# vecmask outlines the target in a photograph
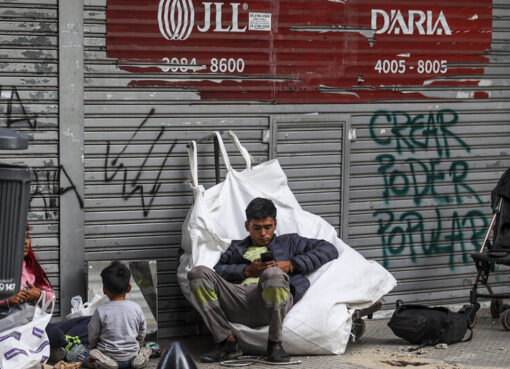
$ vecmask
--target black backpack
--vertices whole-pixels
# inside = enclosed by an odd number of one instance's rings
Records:
[[[396,301],[396,308],[388,324],[394,334],[412,343],[421,345],[416,348],[408,351],[413,351],[428,345],[435,345],[439,343],[444,343],[449,344],[457,342],[463,342],[471,340],[472,336],[472,331],[470,327],[470,320],[467,314],[463,312],[455,313],[443,307],[429,307],[421,305],[404,304],[402,300]],[[468,339],[463,339],[468,329],[471,331]]]

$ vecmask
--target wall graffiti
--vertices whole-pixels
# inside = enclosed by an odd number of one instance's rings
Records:
[[[43,216],[45,220],[58,216],[59,206],[58,197],[70,191],[73,193],[81,209],[85,206],[83,200],[71,178],[64,167],[60,166],[51,168],[46,167],[38,168],[33,168],[34,178],[31,187],[31,204],[36,196],[42,199]],[[29,130],[36,131],[38,127],[37,114],[29,113],[22,100],[16,87],[14,86],[10,87],[0,86],[0,95],[2,99],[7,101],[5,112],[5,126],[8,128],[17,128],[21,126],[28,126]],[[62,173],[65,179],[62,181],[63,187],[59,184]]]
[[[377,210],[372,214],[378,223],[377,233],[381,237],[383,258],[383,265],[388,267],[394,255],[408,255],[412,263],[418,263],[418,255],[448,255],[450,268],[454,268],[456,261],[469,262],[468,254],[480,247],[488,225],[487,217],[480,211],[476,209],[467,210],[453,209],[454,205],[463,204],[469,198],[481,204],[483,200],[468,183],[469,165],[465,160],[451,158],[453,150],[470,153],[470,148],[463,139],[454,133],[454,128],[459,120],[458,114],[449,108],[427,113],[413,115],[405,112],[380,110],[374,113],[370,121],[369,131],[372,139],[376,144],[391,149],[391,153],[380,154],[375,158],[383,184],[382,197],[387,208]],[[404,202],[411,199],[413,210],[402,211],[396,210],[397,201]]]
[[[29,114],[22,101],[16,87],[15,86],[6,88],[7,87],[0,86],[0,95],[2,98],[7,100],[6,113],[6,124],[7,128],[12,128],[13,126],[17,126],[25,124],[29,126],[30,129],[36,129],[37,125],[37,116],[34,114]]]
[[[152,185],[142,184],[140,178],[156,144],[160,142],[161,138],[165,132],[165,127],[161,128],[145,156],[141,165],[133,171],[127,169],[123,161],[124,155],[132,141],[154,113],[153,108],[144,119],[128,142],[118,154],[111,154],[111,142],[107,142],[104,170],[104,182],[108,183],[119,177],[122,181],[122,199],[127,200],[139,194],[143,213],[147,217],[155,198],[161,186],[160,177],[168,158],[176,145],[176,140],[171,144],[158,170],[156,179]],[[34,174],[34,180],[31,187],[31,204],[35,196],[41,198],[44,219],[58,217],[59,207],[59,196],[69,192],[73,193],[79,207],[84,209],[84,200],[64,167],[60,166],[51,168],[47,167],[33,168]],[[5,127],[11,128],[26,126],[33,131],[37,129],[37,116],[28,112],[16,88],[0,86],[0,97],[6,102],[5,115]],[[65,185],[58,186],[61,177]]]
[[[34,180],[31,187],[31,203],[36,196],[41,198],[44,212],[44,219],[49,219],[58,216],[59,208],[59,204],[58,197],[68,192],[72,192],[76,199],[80,209],[84,209],[84,202],[75,185],[65,169],[61,164],[58,168],[49,170],[42,168],[34,168]],[[67,183],[64,187],[58,185],[62,173]]]
[[[176,146],[176,140],[170,145],[158,169],[157,176],[149,191],[141,181],[140,178],[154,148],[160,141],[165,131],[165,127],[161,127],[159,132],[146,153],[142,163],[134,172],[134,176],[129,175],[130,171],[122,160],[125,156],[127,150],[133,140],[155,112],[154,107],[143,120],[118,154],[111,154],[111,142],[107,141],[106,153],[104,165],[104,181],[107,183],[112,181],[120,175],[122,182],[122,199],[127,200],[139,193],[142,208],[144,216],[147,216],[153,204],[155,198],[161,186],[160,177],[167,160]]]

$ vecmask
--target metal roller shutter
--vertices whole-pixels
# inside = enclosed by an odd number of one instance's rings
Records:
[[[508,5],[502,1],[473,3],[468,1],[454,5],[440,0],[433,5],[434,10],[444,7],[453,28],[467,13],[476,26],[453,34],[457,49],[430,47],[437,35],[433,35],[423,43],[411,41],[418,35],[406,36],[405,47],[412,48],[413,63],[407,50],[398,49],[401,34],[377,34],[380,44],[373,47],[357,34],[347,37],[362,43],[337,51],[345,63],[364,67],[364,75],[345,90],[319,85],[321,94],[311,97],[289,91],[288,104],[262,104],[254,98],[246,103],[220,101],[234,96],[244,99],[252,81],[242,83],[232,96],[230,87],[239,81],[225,80],[222,74],[189,74],[162,70],[161,60],[143,56],[144,47],[150,48],[151,35],[142,32],[133,36],[144,46],[135,50],[120,28],[120,43],[114,45],[127,56],[116,59],[107,57],[106,0],[85,0],[85,167],[86,259],[158,258],[160,326],[163,336],[196,332],[196,326],[185,321],[189,308],[181,296],[175,277],[181,223],[191,201],[190,192],[185,184],[187,173],[185,144],[189,139],[202,137],[215,129],[234,129],[256,158],[278,157],[289,178],[289,184],[305,209],[323,216],[337,228],[342,238],[368,258],[378,260],[389,268],[399,280],[399,287],[385,299],[387,309],[396,298],[429,303],[465,303],[475,272],[468,254],[473,251],[490,216],[488,194],[510,162],[510,154],[506,147],[510,133],[509,128],[508,79],[506,74]],[[407,67],[422,67],[447,60],[448,72],[445,76],[423,73],[416,83],[415,74],[393,74],[375,70],[377,60],[387,65],[404,59]],[[209,187],[214,181],[212,144],[199,147],[202,182]],[[368,21],[373,11],[383,7],[387,16],[392,5],[378,0],[352,15]],[[135,27],[141,15],[151,11],[130,12],[126,3],[126,17],[113,20]],[[501,269],[496,280],[497,289],[508,283],[508,271]],[[335,59],[321,60],[335,73],[344,66]],[[327,36],[312,28],[305,39],[315,40]],[[303,63],[319,48],[315,45],[301,54]],[[178,45],[176,40],[153,52],[169,52]],[[409,2],[404,5],[404,19],[415,6]],[[425,15],[429,4],[416,3],[416,8]],[[310,101],[350,102],[345,104],[310,104]],[[374,85],[366,85],[366,80],[375,78]],[[233,163],[243,165],[238,155]],[[220,36],[211,37],[216,42],[222,41]],[[233,55],[245,57],[236,49]],[[284,2],[290,8],[296,4]]]
[[[444,110],[440,105],[436,111],[423,110],[417,105],[400,106],[394,110],[380,110],[370,116],[360,114],[352,119],[357,132],[357,141],[352,143],[351,162],[350,243],[367,257],[379,261],[393,273],[400,283],[385,301],[391,303],[398,299],[434,304],[463,304],[469,302],[469,290],[477,273],[469,254],[479,249],[491,219],[490,194],[503,172],[510,164],[508,146],[510,127],[501,113],[463,104],[448,104]],[[493,282],[496,291],[501,291],[510,281],[508,268],[500,268]],[[416,122],[413,126],[407,118]]]
[[[348,116],[338,115],[300,115],[298,116],[278,116],[274,118],[276,134],[276,143],[275,147],[279,161],[288,178],[289,186],[304,209],[321,216],[336,228],[339,235],[343,234],[347,237],[347,218],[343,219],[342,214],[346,214],[344,207],[348,202],[349,191],[347,179],[348,175],[348,162],[349,142],[346,135],[349,129],[350,122]]]
[[[109,116],[86,111],[85,132],[85,249],[87,260],[154,259],[158,261],[158,281],[160,337],[197,332],[196,323],[187,324],[183,318],[190,307],[182,296],[176,281],[176,275],[182,223],[192,202],[191,192],[186,182],[189,174],[186,143],[193,139],[197,139],[210,132],[203,129],[214,130],[220,121],[222,128],[227,127],[227,119],[205,117],[200,119],[179,117],[163,114],[151,119],[140,128],[143,117],[125,116],[122,105],[109,106]],[[261,143],[262,131],[268,127],[267,118],[245,118],[241,120],[229,119],[232,128],[243,124],[243,130],[238,132],[240,137],[259,162],[267,158],[267,145]],[[214,169],[213,144],[199,145],[199,172],[201,184],[208,187],[214,184]],[[232,160],[234,165],[241,168],[243,164],[239,153],[234,153]],[[227,145],[231,151],[234,145]]]
[[[105,1],[87,1],[85,8],[85,251],[87,260],[157,259],[158,263],[158,295],[159,337],[197,333],[200,328],[197,322],[187,322],[191,308],[181,293],[176,278],[182,223],[192,202],[192,194],[187,183],[189,172],[186,145],[190,140],[203,137],[216,130],[234,129],[257,163],[268,159],[268,144],[263,142],[264,133],[269,127],[269,118],[264,116],[227,116],[213,110],[192,108],[186,113],[175,114],[174,104],[188,103],[197,99],[197,94],[172,88],[127,87],[126,78],[133,78],[116,68],[115,61],[107,58],[105,51]],[[211,141],[198,146],[200,183],[207,188],[215,183],[213,145]],[[231,155],[232,164],[239,169],[244,167],[242,157],[227,140],[227,149]]]
[[[47,274],[54,289],[59,297],[59,178],[60,174],[58,152],[58,23],[57,0],[28,0],[24,1],[3,1],[0,5],[0,35],[2,42],[0,49],[0,126],[27,133],[30,138],[28,150],[14,152],[4,151],[0,153],[0,161],[5,163],[29,165],[34,171],[35,179],[31,187],[31,199],[29,215],[32,243],[37,256]]]

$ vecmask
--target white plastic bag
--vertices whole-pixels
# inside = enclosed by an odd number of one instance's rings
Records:
[[[80,296],[80,300],[76,299],[77,296],[73,297],[75,305],[74,306],[72,301],[71,313],[66,316],[65,319],[70,319],[83,316],[92,316],[97,308],[98,307],[109,301],[108,297],[105,295],[101,296],[96,294],[91,301],[81,304],[78,302],[82,300]]]
[[[220,149],[227,171],[225,180],[207,190],[198,184],[196,146],[193,141],[188,150],[190,160],[191,184],[194,196],[194,203],[187,216],[182,229],[183,236],[181,245],[184,251],[178,269],[178,280],[185,297],[200,311],[191,294],[186,274],[194,266],[203,265],[213,268],[232,240],[245,238],[247,233],[244,227],[246,205],[255,197],[264,197],[272,200],[277,208],[277,234],[295,233],[308,238],[323,239],[333,244],[339,251],[339,258],[328,263],[312,274],[308,275],[311,285],[301,300],[290,310],[285,319],[283,329],[283,345],[290,354],[343,354],[349,339],[354,310],[369,307],[396,286],[396,279],[377,262],[367,260],[337,237],[336,230],[323,219],[302,209],[287,184],[287,179],[277,160],[270,160],[252,168],[247,151],[239,142],[233,133],[229,132],[236,145],[247,161],[247,168],[240,173],[231,167],[221,136],[217,133]],[[267,344],[267,327],[251,328],[231,322],[232,329],[246,351],[253,352],[264,352]]]
[[[24,302],[24,304],[9,306],[8,312],[0,315],[0,332],[5,331],[10,329],[27,323],[31,321],[33,317],[35,306]]]
[[[35,306],[30,305],[27,309],[33,311],[32,317],[29,322],[17,326],[10,329],[0,332],[0,368],[5,369],[19,369],[40,368],[42,363],[46,362],[50,354],[50,345],[45,329],[51,318],[53,312],[55,301],[54,297],[46,302],[46,296],[43,290],[39,299]]]

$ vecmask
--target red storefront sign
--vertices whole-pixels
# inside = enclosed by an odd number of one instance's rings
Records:
[[[136,73],[157,73],[162,78],[136,78],[130,85],[179,86],[199,91],[202,99],[235,100],[260,100],[280,103],[325,102],[357,102],[377,99],[416,98],[434,95],[433,89],[442,86],[463,85],[471,89],[481,84],[492,37],[492,0],[439,1],[379,0],[239,0],[218,2],[195,0],[109,0],[107,11],[107,56],[118,60],[120,69]],[[482,90],[474,97],[487,97]]]

